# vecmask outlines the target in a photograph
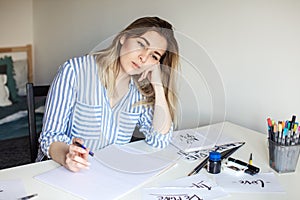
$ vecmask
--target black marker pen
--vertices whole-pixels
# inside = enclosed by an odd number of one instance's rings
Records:
[[[229,157],[228,160],[229,161],[233,162],[240,165],[248,167],[248,171],[247,172],[245,171],[246,173],[251,172],[250,174],[255,174],[259,172],[260,170],[259,168],[249,164],[240,160],[239,160]]]
[[[32,198],[38,196],[38,194],[33,194],[31,195],[26,196],[19,198],[17,199],[19,200],[27,200]]]

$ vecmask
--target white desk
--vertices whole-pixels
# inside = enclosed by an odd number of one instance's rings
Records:
[[[33,177],[44,172],[57,168],[59,165],[53,161],[45,161],[45,162],[30,164],[7,169],[0,170],[0,180],[22,179],[28,194],[38,193],[38,199],[48,200],[57,199],[81,199],[66,192],[43,183],[37,180]],[[267,135],[260,133],[241,127],[229,122],[224,122],[224,132],[229,136],[246,142],[247,143],[231,156],[247,161],[251,152],[253,154],[253,164],[259,167],[263,173],[264,172],[273,171],[268,164]],[[246,199],[270,199],[274,200],[279,199],[298,199],[300,194],[298,186],[298,182],[300,179],[300,167],[298,163],[296,172],[292,173],[280,174],[275,173],[278,180],[285,190],[287,194],[231,194],[230,197],[222,198],[225,199],[235,200]],[[161,181],[170,180],[185,176],[199,163],[193,163],[193,164],[180,160],[177,165],[169,170],[165,173],[140,186],[136,189],[125,195],[120,199],[141,199],[141,188],[156,185]]]

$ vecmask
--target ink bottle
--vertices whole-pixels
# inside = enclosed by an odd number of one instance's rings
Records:
[[[215,151],[211,151],[209,154],[209,158],[208,162],[207,167],[208,172],[213,174],[217,174],[221,172],[221,155],[220,153]]]

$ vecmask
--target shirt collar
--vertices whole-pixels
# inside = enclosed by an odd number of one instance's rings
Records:
[[[132,88],[130,87],[134,86],[134,81],[132,76],[131,76],[129,84],[129,88]]]

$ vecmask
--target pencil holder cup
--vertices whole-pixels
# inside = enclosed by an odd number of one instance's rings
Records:
[[[296,169],[300,151],[300,145],[291,145],[287,146],[281,145],[269,139],[268,138],[269,148],[269,163],[270,167],[276,171],[276,172],[281,173],[294,172]]]

